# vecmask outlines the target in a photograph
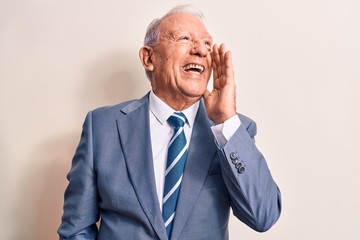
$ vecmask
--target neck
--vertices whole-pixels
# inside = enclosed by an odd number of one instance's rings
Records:
[[[170,107],[176,111],[182,111],[188,108],[197,102],[201,97],[189,97],[182,95],[180,96],[176,95],[170,96],[167,94],[163,94],[156,92],[153,90],[155,95],[159,98]]]

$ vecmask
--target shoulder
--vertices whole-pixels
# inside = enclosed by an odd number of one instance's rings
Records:
[[[148,99],[146,94],[143,98],[131,100],[124,102],[111,106],[106,106],[97,108],[91,111],[89,111],[83,124],[83,129],[90,129],[94,136],[108,136],[116,132],[117,126],[117,122],[127,114],[140,108],[148,108]]]
[[[91,111],[93,118],[107,118],[118,117],[122,115],[126,114],[137,109],[142,106],[146,106],[148,103],[148,94],[146,94],[143,98],[126,101],[115,105],[109,106],[105,106],[97,108]]]

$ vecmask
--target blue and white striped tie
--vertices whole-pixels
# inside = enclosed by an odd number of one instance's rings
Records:
[[[162,213],[168,237],[170,239],[176,207],[177,202],[184,169],[187,155],[187,148],[186,139],[183,128],[184,124],[187,120],[184,114],[180,112],[176,112],[169,117],[167,121],[172,125],[174,129],[174,133],[170,141],[169,145],[167,162],[165,175],[165,179],[163,201],[163,209]]]

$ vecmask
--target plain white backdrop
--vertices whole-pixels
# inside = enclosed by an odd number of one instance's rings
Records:
[[[226,0],[170,1],[166,0],[138,1],[105,0],[99,1],[75,0],[0,0],[0,179],[1,194],[0,216],[1,240],[38,240],[57,239],[56,231],[62,214],[63,193],[67,183],[66,176],[71,164],[71,159],[79,140],[83,120],[88,111],[99,106],[110,105],[129,99],[142,97],[150,88],[138,57],[146,27],[153,18],[161,16],[176,4],[192,3],[204,12],[208,29],[217,43],[225,42],[232,51],[236,74],[238,111],[253,118],[258,124],[257,145],[262,151],[282,192],[283,202],[283,213],[277,224],[266,233],[256,233],[232,217],[230,225],[230,239],[265,240],[343,239],[348,240],[360,239],[360,178],[359,174],[360,166],[360,106],[360,2],[353,0],[262,0],[244,1]]]

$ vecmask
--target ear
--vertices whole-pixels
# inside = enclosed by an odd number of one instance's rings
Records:
[[[144,67],[146,71],[151,72],[152,72],[154,68],[152,59],[153,55],[153,49],[151,47],[147,46],[143,46],[139,51],[139,55],[141,62]]]

